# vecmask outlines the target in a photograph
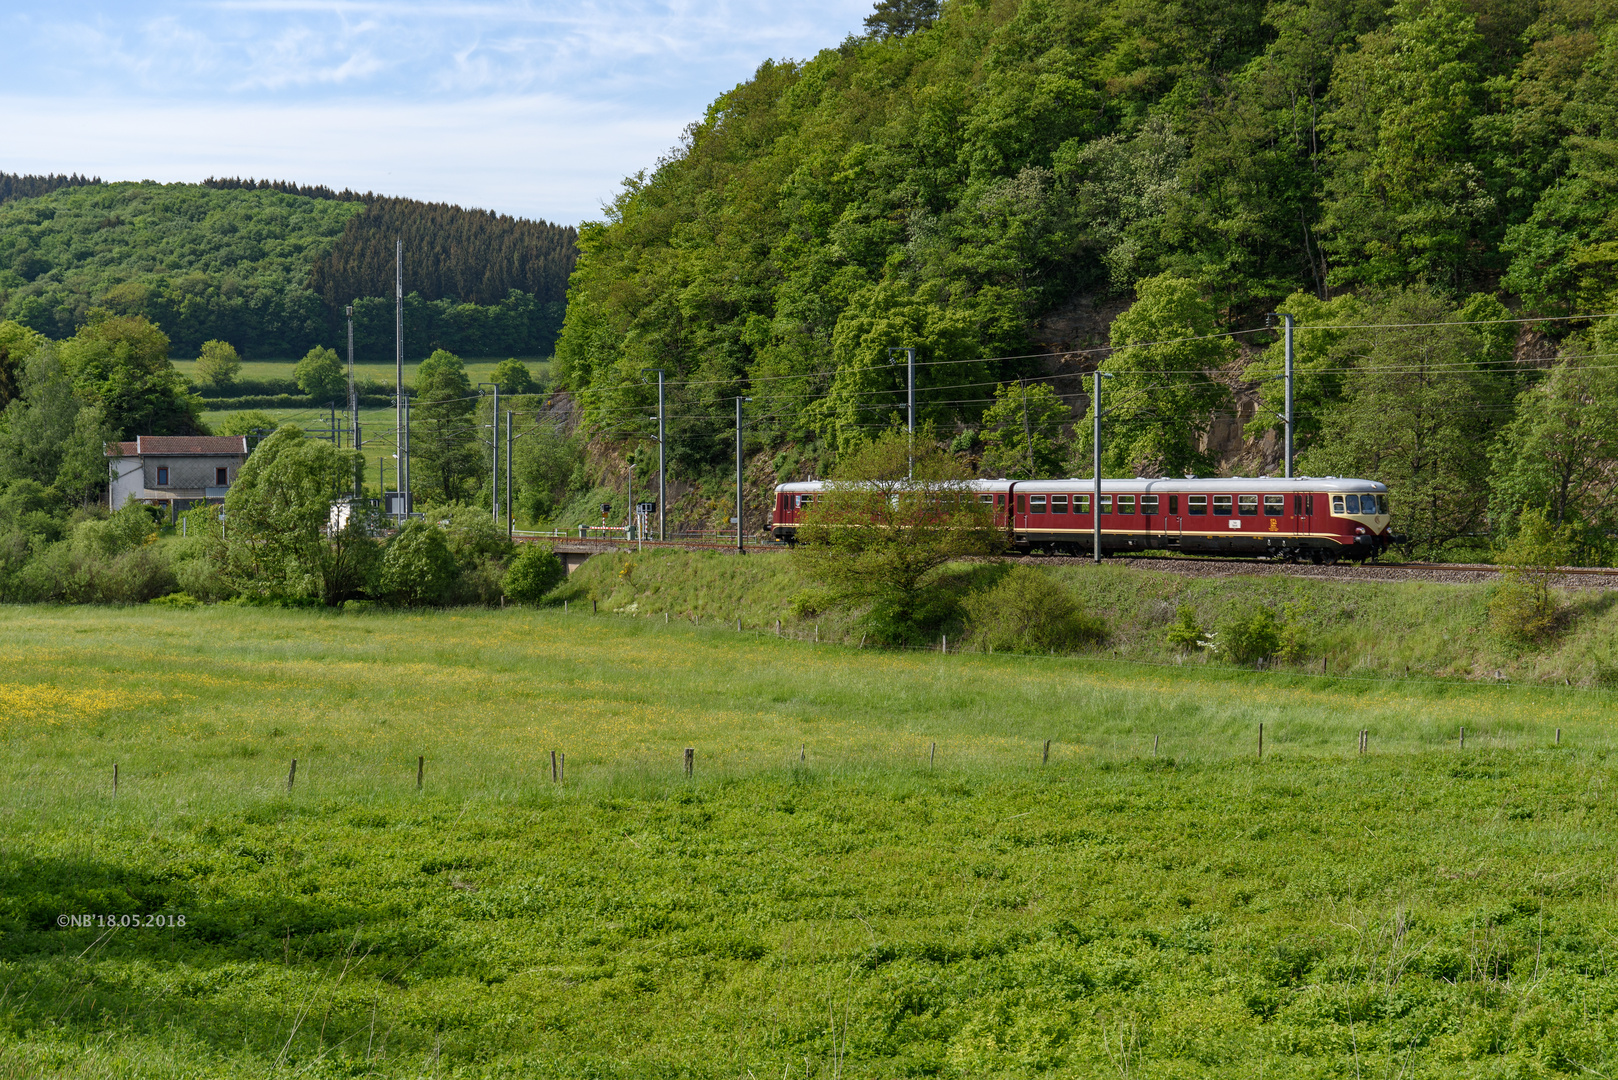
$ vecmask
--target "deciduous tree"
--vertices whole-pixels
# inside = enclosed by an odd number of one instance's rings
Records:
[[[219,340],[209,340],[202,344],[196,367],[198,385],[219,388],[228,387],[240,372],[241,362],[236,349],[230,343]]]
[[[220,554],[228,578],[242,591],[253,595],[319,599],[330,606],[361,595],[376,555],[376,544],[370,534],[375,523],[357,506],[343,529],[332,529],[332,504],[352,489],[358,453],[338,449],[327,441],[310,439],[298,428],[287,424],[262,441],[243,466],[224,503],[225,516]]]
[[[998,551],[1004,539],[993,523],[993,507],[979,503],[971,489],[971,472],[965,462],[944,450],[931,436],[918,434],[914,442],[914,470],[910,477],[911,441],[904,431],[888,431],[846,453],[818,499],[806,512],[793,553],[803,573],[838,603],[870,606],[865,623],[877,639],[891,644],[915,644],[927,639],[952,606],[952,599],[935,588],[941,571],[951,560]]]

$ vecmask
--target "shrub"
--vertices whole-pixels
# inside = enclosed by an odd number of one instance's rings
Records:
[[[503,586],[505,595],[516,603],[537,604],[566,578],[566,572],[559,558],[549,548],[536,544],[528,544],[516,555],[505,575]]]
[[[1214,642],[1214,650],[1223,658],[1236,664],[1251,664],[1275,655],[1281,645],[1281,623],[1270,608],[1261,603],[1254,602],[1232,610],[1219,623]]]
[[[1183,652],[1194,651],[1207,645],[1207,635],[1196,619],[1194,609],[1188,604],[1180,604],[1176,610],[1176,620],[1170,627],[1166,634],[1166,643],[1171,647]]]
[[[1520,516],[1518,533],[1502,550],[1497,560],[1504,568],[1501,583],[1491,594],[1488,604],[1491,628],[1502,638],[1522,644],[1540,642],[1552,636],[1561,622],[1562,606],[1551,588],[1551,579],[1558,567],[1569,561],[1573,537],[1571,528],[1553,525],[1542,510],[1527,510]]]
[[[498,604],[506,571],[506,562],[513,552],[513,544],[507,537],[504,528],[494,523],[487,508],[455,503],[428,507],[423,510],[424,519],[438,523],[455,566],[455,580],[442,602],[457,604]]]
[[[455,584],[457,569],[442,529],[417,518],[406,523],[387,545],[383,553],[377,578],[377,591],[384,597],[407,606],[436,603],[442,600]]]
[[[1275,655],[1282,662],[1292,664],[1301,663],[1309,658],[1314,632],[1311,617],[1315,612],[1315,605],[1307,598],[1300,598],[1285,605],[1281,622],[1279,647]]]
[[[183,592],[166,594],[155,598],[148,602],[149,606],[180,609],[194,608],[202,606],[202,602],[196,598]]]
[[[375,611],[377,606],[375,601],[350,599],[342,605],[343,614],[365,614]]]
[[[1030,567],[1017,566],[992,588],[971,594],[964,603],[968,627],[974,641],[987,649],[1014,652],[1066,652],[1100,643],[1106,636],[1104,621],[1088,614],[1079,600],[1049,575]]]

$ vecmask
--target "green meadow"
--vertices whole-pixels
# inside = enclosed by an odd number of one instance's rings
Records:
[[[0,619],[0,1076],[193,1077],[1584,1076],[1618,1071],[1612,772],[1615,697],[1610,690],[1155,664],[1125,660],[869,651],[689,618],[591,614],[584,599],[556,609],[351,615],[217,606],[191,610],[7,608]],[[98,926],[96,918],[132,916],[163,925]]]
[[[253,360],[242,361],[237,378],[244,381],[291,379],[298,357],[289,359]],[[377,382],[392,388],[396,373],[394,361],[356,361],[354,367],[356,379]],[[508,357],[463,357],[468,376],[474,386],[479,382],[488,380],[496,366]],[[537,380],[548,373],[551,357],[527,356],[517,358],[525,362]],[[197,359],[174,359],[174,366],[184,377],[195,378]],[[405,362],[405,381],[411,384],[422,359],[418,358]],[[345,354],[338,348],[339,359],[343,360]]]

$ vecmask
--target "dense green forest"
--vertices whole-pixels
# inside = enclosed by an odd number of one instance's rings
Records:
[[[51,174],[45,175],[13,174],[0,171],[0,204],[15,198],[40,196],[63,187],[75,187],[97,185],[102,183],[99,177],[85,177],[78,174]]]
[[[267,181],[210,180],[201,185],[85,182],[63,177],[10,177],[20,196],[0,204],[0,315],[58,339],[72,336],[97,308],[148,318],[169,336],[176,356],[196,355],[205,340],[229,341],[244,358],[298,357],[316,345],[336,346],[343,338],[343,307],[356,302],[356,349],[361,358],[393,354],[393,235],[405,239],[406,349],[419,357],[439,346],[475,355],[548,353],[559,328],[574,251],[574,229],[451,207]],[[373,258],[386,231],[386,260]]]
[[[1090,408],[1073,377],[1098,363],[1116,376],[1103,436],[1109,473],[1155,475],[1220,468],[1215,428],[1241,418],[1251,439],[1273,432],[1278,354],[1263,314],[1290,310],[1300,321],[1299,468],[1386,478],[1417,545],[1430,552],[1483,543],[1527,506],[1546,507],[1579,531],[1586,558],[1610,558],[1618,452],[1610,436],[1610,334],[1599,321],[1502,322],[1605,312],[1615,306],[1618,5],[1597,0],[1481,0],[1154,2],[1139,0],[963,0],[881,4],[867,32],[804,62],[770,62],[714,103],[665,160],[627,182],[603,221],[584,227],[555,372],[578,395],[591,431],[634,441],[650,432],[648,367],[669,373],[671,452],[688,471],[725,459],[733,395],[746,394],[755,446],[778,452],[777,463],[818,462],[897,419],[905,379],[889,348],[917,347],[920,418],[987,463],[1027,462],[1040,455],[1087,474],[1088,442],[1068,427]],[[1039,392],[1047,423],[1024,442],[1020,402]],[[1278,468],[1270,439],[1243,467]]]

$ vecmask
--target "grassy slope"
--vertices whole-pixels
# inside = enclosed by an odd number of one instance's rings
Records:
[[[27,608],[0,621],[6,771],[0,780],[0,1075],[166,1076],[285,1075],[735,1076],[1328,1075],[1488,1076],[1611,1070],[1618,1057],[1610,879],[1614,809],[1605,791],[1612,694],[1407,681],[1376,684],[1203,669],[1166,672],[1095,660],[869,653],[655,622],[543,612],[362,616],[217,608],[186,612]],[[78,911],[186,913],[185,930],[56,930],[56,915]],[[549,749],[567,752],[568,785],[547,778]],[[698,747],[696,780],[683,781],[676,764],[683,746]],[[1489,732],[1458,751],[1450,736],[1460,721]],[[1270,757],[1254,761],[1251,734],[1266,720]],[[1360,726],[1373,729],[1371,757],[1351,753]],[[427,756],[425,791],[413,790],[416,755]],[[299,758],[298,786],[284,790],[288,758]]]
[[[1552,646],[1525,650],[1499,641],[1488,631],[1487,585],[1397,584],[1275,576],[1192,578],[1112,562],[1099,567],[1067,565],[1047,568],[1108,622],[1107,652],[1122,658],[1172,665],[1185,662],[1163,640],[1180,604],[1191,605],[1200,624],[1211,628],[1230,609],[1259,599],[1280,613],[1290,606],[1305,650],[1293,669],[1318,674],[1324,659],[1332,674],[1493,678],[1496,671],[1505,677],[1580,686],[1618,685],[1618,593],[1583,590],[1564,595],[1572,617],[1570,628]],[[784,551],[748,554],[739,567],[733,555],[650,552],[591,558],[558,592],[558,599],[597,599],[605,610],[715,620],[771,630],[779,617],[786,633],[811,637],[817,624],[822,640],[859,641],[853,619],[836,612],[794,618],[790,599],[804,588]],[[959,570],[960,587],[983,587],[1005,567],[979,566]]]

